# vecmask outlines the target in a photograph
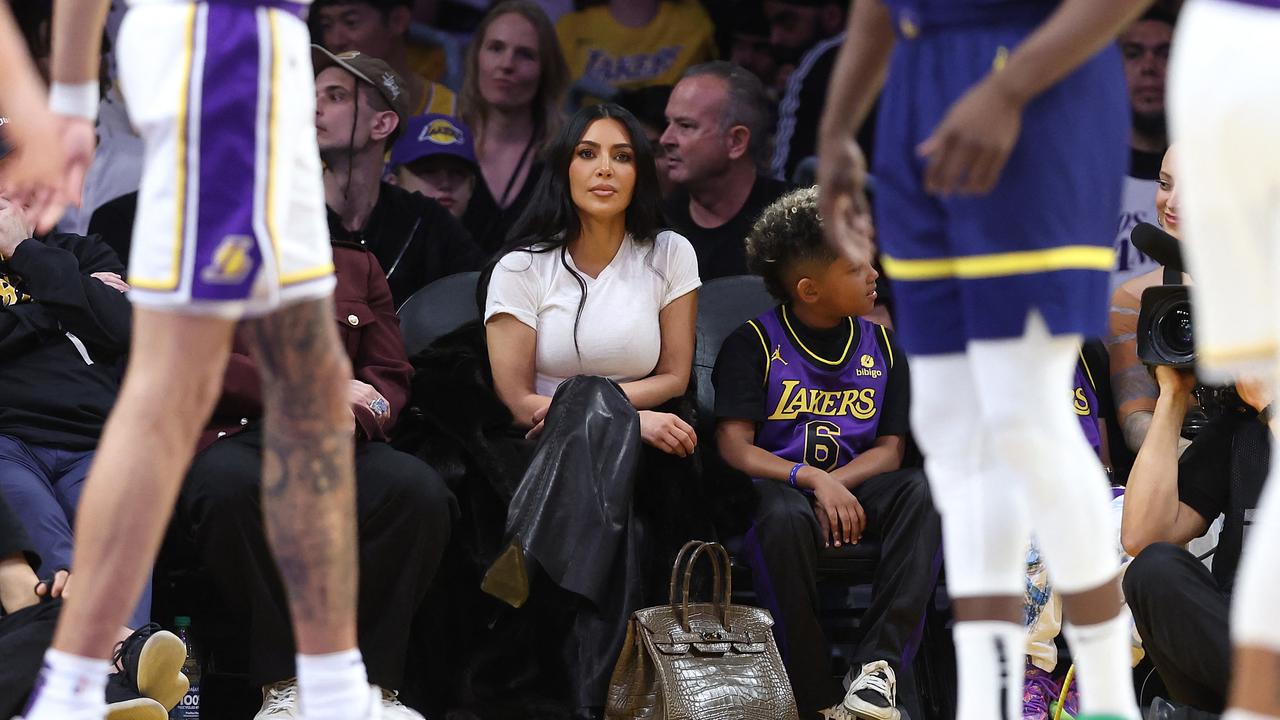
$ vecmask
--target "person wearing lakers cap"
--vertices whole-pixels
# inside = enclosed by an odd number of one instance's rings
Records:
[[[428,114],[410,119],[406,130],[394,146],[391,153],[389,180],[404,189],[421,194],[438,202],[452,213],[454,217],[461,218],[473,194],[478,170],[472,133],[459,118],[438,114]]]

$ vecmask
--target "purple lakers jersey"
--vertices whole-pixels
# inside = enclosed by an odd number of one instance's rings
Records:
[[[1076,368],[1073,389],[1073,406],[1081,424],[1085,436],[1091,446],[1097,454],[1101,455],[1101,442],[1098,400],[1091,372],[1082,354]]]
[[[849,339],[839,357],[821,357],[806,347],[792,329],[793,318],[782,305],[748,322],[758,334],[769,356],[765,370],[767,414],[757,431],[755,445],[793,462],[801,462],[829,471],[846,464],[874,443],[893,361],[886,330],[872,322],[858,318],[848,318]]]

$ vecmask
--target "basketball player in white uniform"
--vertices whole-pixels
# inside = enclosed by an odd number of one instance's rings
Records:
[[[1280,152],[1275,133],[1280,124],[1280,0],[1193,0],[1182,11],[1170,67],[1170,116],[1173,138],[1179,145],[1188,266],[1197,283],[1192,287],[1198,373],[1202,382],[1221,383],[1240,377],[1268,380],[1273,400],[1280,396],[1280,313]],[[1276,565],[1280,543],[1280,453],[1272,445],[1270,475],[1253,525],[1246,529],[1246,546],[1233,596],[1232,635],[1235,653],[1228,720],[1280,719],[1280,628],[1275,609],[1280,580]]]
[[[71,592],[26,715],[27,720],[100,720],[113,640],[148,575],[197,439],[217,399],[238,319],[261,371],[266,411],[262,512],[292,612],[302,716],[310,720],[366,719],[380,715],[380,692],[370,686],[356,642],[356,554],[353,463],[354,424],[347,397],[351,368],[335,332],[331,297],[334,281],[314,123],[314,86],[304,3],[286,0],[132,0],[118,39],[120,78],[132,121],[145,141],[145,153],[129,276],[135,312],[130,362],[117,403],[106,425],[78,511]],[[56,0],[53,39],[53,107],[73,124],[91,122],[97,105],[98,44],[109,0]],[[72,148],[70,163],[87,165],[87,155]]]

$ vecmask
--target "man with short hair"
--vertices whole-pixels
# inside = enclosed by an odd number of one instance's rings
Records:
[[[316,72],[316,132],[324,169],[323,178],[331,239],[364,245],[373,252],[387,277],[397,307],[419,289],[439,277],[480,268],[481,254],[457,219],[435,201],[382,181],[386,151],[394,143],[407,116],[408,93],[399,75],[384,61],[356,52],[334,55],[315,45],[312,56]]]
[[[314,0],[312,12],[313,32],[322,46],[334,53],[354,51],[386,60],[404,79],[410,94],[410,115],[429,113],[458,114],[457,95],[438,81],[445,76],[445,54],[439,47],[426,47],[409,43],[408,34],[412,19],[412,0]]]
[[[1120,221],[1116,241],[1116,266],[1111,275],[1111,285],[1114,290],[1127,280],[1155,269],[1157,264],[1132,246],[1129,238],[1134,227],[1141,222],[1154,223],[1155,194],[1160,184],[1159,175],[1162,158],[1169,145],[1165,113],[1166,72],[1175,20],[1168,12],[1157,7],[1149,10],[1119,36],[1131,108],[1130,165],[1124,180]]]
[[[743,241],[760,212],[787,189],[786,185],[758,171],[765,161],[769,120],[768,106],[760,80],[742,67],[722,60],[691,67],[674,88],[666,108],[667,128],[659,139],[666,153],[668,176],[676,188],[664,201],[664,213],[670,226],[690,240],[698,257],[700,277],[704,280],[725,276],[747,274]]]

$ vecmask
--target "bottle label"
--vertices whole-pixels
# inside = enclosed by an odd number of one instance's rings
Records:
[[[200,701],[200,691],[198,683],[192,683],[188,691],[170,713],[171,720],[198,720],[200,713],[199,709]]]

